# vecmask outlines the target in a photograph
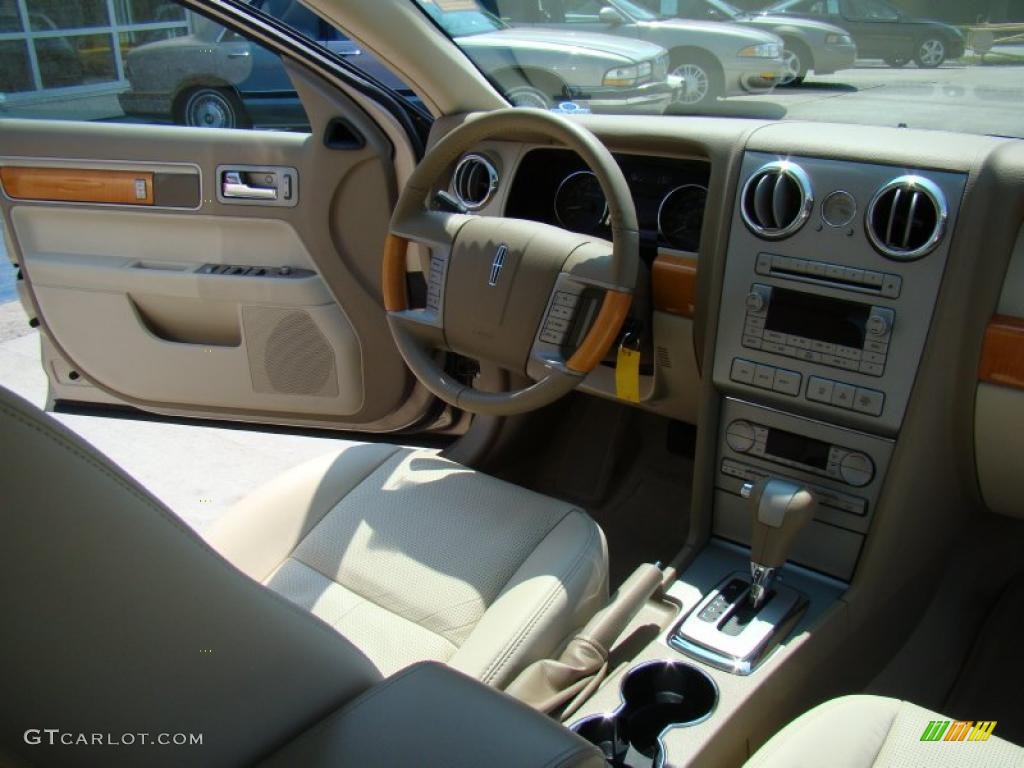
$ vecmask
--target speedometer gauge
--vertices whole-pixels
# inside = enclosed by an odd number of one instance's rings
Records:
[[[660,235],[665,244],[676,249],[695,252],[699,249],[705,206],[707,198],[707,187],[695,184],[687,184],[674,188],[663,199],[658,210],[658,226]]]
[[[577,171],[565,177],[558,187],[554,200],[555,217],[562,227],[582,234],[591,234],[607,224],[608,216],[608,206],[604,193],[596,176],[591,171]]]

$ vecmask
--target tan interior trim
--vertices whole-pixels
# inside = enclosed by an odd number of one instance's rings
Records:
[[[986,382],[1024,389],[1024,319],[1005,315],[994,315],[986,329],[979,370],[979,380]]]
[[[596,320],[581,345],[567,362],[567,368],[578,373],[588,373],[594,369],[604,357],[620,331],[627,315],[632,301],[632,294],[617,291],[607,290]]]
[[[406,254],[409,240],[389,233],[385,241],[383,260],[383,276],[382,283],[384,306],[387,311],[403,311],[408,309],[408,299],[406,283]]]
[[[62,168],[16,167],[9,166],[0,168],[0,179],[7,194],[11,198],[28,200],[153,205],[153,172]],[[141,180],[145,187],[143,197],[137,196],[136,185]]]
[[[680,254],[659,253],[654,262],[651,276],[654,305],[657,310],[692,319],[695,315],[698,263],[697,258]]]

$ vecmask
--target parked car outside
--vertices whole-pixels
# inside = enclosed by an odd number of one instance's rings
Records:
[[[254,126],[283,129],[303,129],[308,126],[308,120],[279,56],[216,24],[194,17],[194,31],[188,35],[142,45],[128,53],[125,72],[132,87],[119,95],[120,106],[127,115],[166,117],[181,125],[217,128],[245,128]],[[412,98],[412,91],[384,65],[314,13],[293,0],[254,0],[251,5],[289,25],[305,36],[346,59],[390,88]]]
[[[670,72],[684,79],[685,83],[678,101],[692,107],[704,107],[713,103],[717,97],[744,93],[753,90],[762,91],[775,85],[785,72],[782,40],[772,33],[730,24],[666,19],[629,0],[496,0],[502,17],[514,24],[602,32],[656,43],[669,51]]]
[[[667,76],[668,56],[664,49],[654,44],[603,35],[578,33],[568,37],[563,33],[540,30],[514,30],[482,10],[443,11],[431,5],[433,18],[490,71],[495,71],[513,105],[549,108],[564,101],[583,102],[590,111],[626,111],[663,113],[681,88],[681,79]],[[191,35],[140,46],[127,56],[126,73],[132,88],[119,96],[121,107],[127,115],[161,115],[183,125],[206,127],[248,127],[304,129],[309,123],[278,56],[213,23],[199,25]],[[256,0],[251,4],[348,60],[405,97],[416,100],[414,93],[378,59],[294,0]]]
[[[648,4],[663,15],[696,20],[714,20],[731,22],[769,31],[781,37],[784,43],[783,57],[786,65],[786,71],[780,85],[799,85],[810,71],[824,76],[852,67],[857,57],[857,48],[850,35],[843,28],[821,21],[796,17],[765,14],[753,15],[741,10],[725,0],[647,0]]]
[[[579,30],[569,34],[559,29],[532,29],[511,27],[492,13],[482,8],[446,11],[433,2],[420,4],[442,29],[455,40],[474,62],[494,80],[514,106],[549,108],[566,101],[585,105],[590,111],[663,113],[681,90],[682,81],[668,77],[669,56],[665,49],[657,44]]]
[[[961,57],[965,49],[965,36],[958,28],[941,22],[909,16],[885,0],[782,0],[760,12],[760,15],[810,18],[828,22],[844,29],[851,35],[862,58],[882,59],[891,66],[901,67],[912,60],[921,68],[936,68],[946,61]]]

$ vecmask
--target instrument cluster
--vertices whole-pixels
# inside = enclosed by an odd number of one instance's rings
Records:
[[[648,251],[659,247],[694,253],[699,252],[710,168],[706,162],[634,155],[616,154],[616,158],[629,184],[637,210],[642,246]],[[596,177],[575,153],[564,149],[532,149],[522,160],[511,188],[505,212],[506,216],[544,222],[583,234],[610,237],[607,201]]]

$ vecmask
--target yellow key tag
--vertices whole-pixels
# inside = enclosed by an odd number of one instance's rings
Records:
[[[628,334],[622,341],[618,348],[615,372],[616,395],[619,399],[636,403],[640,401],[640,389],[639,372],[641,355],[639,349],[639,340]],[[630,348],[635,345],[637,349]]]

